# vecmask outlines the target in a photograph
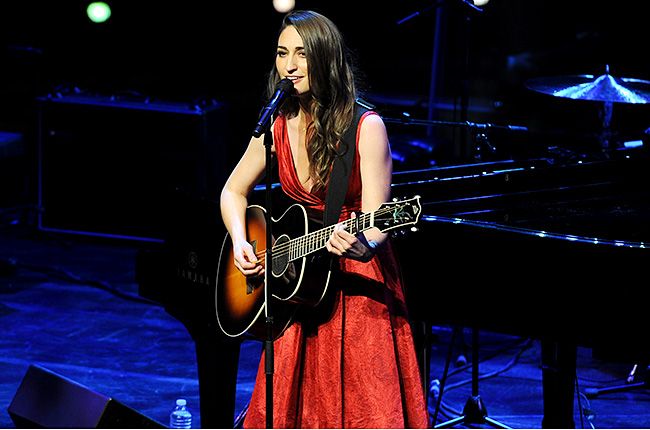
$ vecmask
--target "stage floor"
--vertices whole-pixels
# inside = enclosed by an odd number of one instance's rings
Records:
[[[184,397],[194,414],[193,428],[200,427],[198,383],[194,343],[182,324],[166,313],[162,307],[141,300],[135,280],[135,261],[138,245],[132,242],[112,243],[44,233],[25,226],[1,225],[0,230],[0,322],[4,332],[0,339],[0,428],[16,428],[7,411],[30,364],[42,366],[95,392],[112,398],[153,420],[166,426],[175,398]],[[543,409],[539,341],[490,332],[481,332],[479,393],[490,417],[513,428],[541,428]],[[650,428],[650,390],[646,388],[588,398],[583,393],[589,388],[623,384],[634,362],[600,358],[589,348],[579,348],[577,375],[581,394],[575,397],[575,422],[577,428]],[[471,393],[471,367],[457,364],[463,351],[470,360],[470,332],[464,329],[461,341],[456,345],[437,424],[459,415]],[[242,344],[239,368],[235,416],[245,408],[251,393],[261,346],[259,342],[247,341]],[[434,326],[431,353],[431,380],[442,378],[452,331],[449,326]],[[588,410],[581,419],[579,412],[581,407]],[[431,413],[436,399],[430,396]],[[647,363],[639,363],[642,371]]]

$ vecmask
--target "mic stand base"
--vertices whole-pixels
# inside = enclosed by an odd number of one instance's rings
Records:
[[[467,400],[463,410],[463,415],[458,417],[434,426],[434,428],[447,428],[458,424],[469,425],[489,424],[496,428],[510,429],[512,428],[487,416],[487,411],[483,403],[479,394],[478,382],[479,378],[479,343],[478,339],[479,335],[479,329],[473,326],[472,331],[472,394]],[[438,400],[440,403],[443,392],[441,389]],[[443,378],[446,379],[447,367]]]
[[[479,395],[474,396],[470,396],[465,405],[463,411],[463,415],[435,426],[434,428],[447,428],[452,427],[458,424],[469,425],[474,425],[489,424],[496,428],[508,429],[512,428],[495,420],[487,416],[487,411]]]

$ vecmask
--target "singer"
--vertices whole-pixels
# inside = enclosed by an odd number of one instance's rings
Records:
[[[354,151],[346,190],[338,222],[326,244],[326,252],[334,258],[336,270],[328,290],[328,305],[300,309],[300,314],[274,343],[275,361],[273,380],[273,428],[426,428],[428,424],[427,408],[406,307],[399,265],[388,235],[373,227],[353,236],[340,222],[355,217],[356,212],[372,212],[391,198],[392,161],[388,135],[381,116],[366,108],[361,109],[354,66],[340,31],[330,19],[314,11],[292,11],[285,16],[278,34],[276,56],[268,78],[267,93],[269,100],[245,152],[221,191],[221,214],[232,241],[235,265],[245,276],[261,276],[264,268],[247,236],[246,215],[249,194],[265,173],[264,133],[272,133],[274,154],[282,190],[289,198],[305,207],[310,218],[322,222],[335,161],[348,150]],[[265,359],[263,354],[244,424],[245,428],[265,428]],[[285,79],[294,84],[291,92],[285,84],[278,86]]]

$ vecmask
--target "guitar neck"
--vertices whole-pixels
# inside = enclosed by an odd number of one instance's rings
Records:
[[[350,233],[355,235],[374,227],[383,232],[407,225],[415,224],[421,215],[421,206],[419,200],[419,195],[407,200],[383,203],[376,211],[368,213],[362,213],[355,217],[342,222],[345,229]],[[273,246],[272,250],[274,262],[276,258],[284,262],[293,261],[325,248],[327,241],[333,232],[335,225],[331,225]]]
[[[318,251],[326,247],[326,243],[333,232],[335,225],[331,225],[291,240],[287,243],[277,246],[277,250],[275,245],[272,250],[274,257],[279,253],[288,253],[288,257],[289,261],[293,261]],[[373,227],[374,223],[375,212],[370,213],[365,213],[361,214],[355,218],[346,220],[342,223],[347,231],[354,235],[358,234]]]

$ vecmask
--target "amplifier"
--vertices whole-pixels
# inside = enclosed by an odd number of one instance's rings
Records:
[[[227,108],[216,102],[206,107],[174,102],[138,100],[123,100],[113,97],[72,95],[38,98],[38,226],[41,230],[76,234],[159,241],[164,240],[167,229],[167,216],[173,193],[183,192],[194,196],[216,199],[228,174],[227,133]]]

